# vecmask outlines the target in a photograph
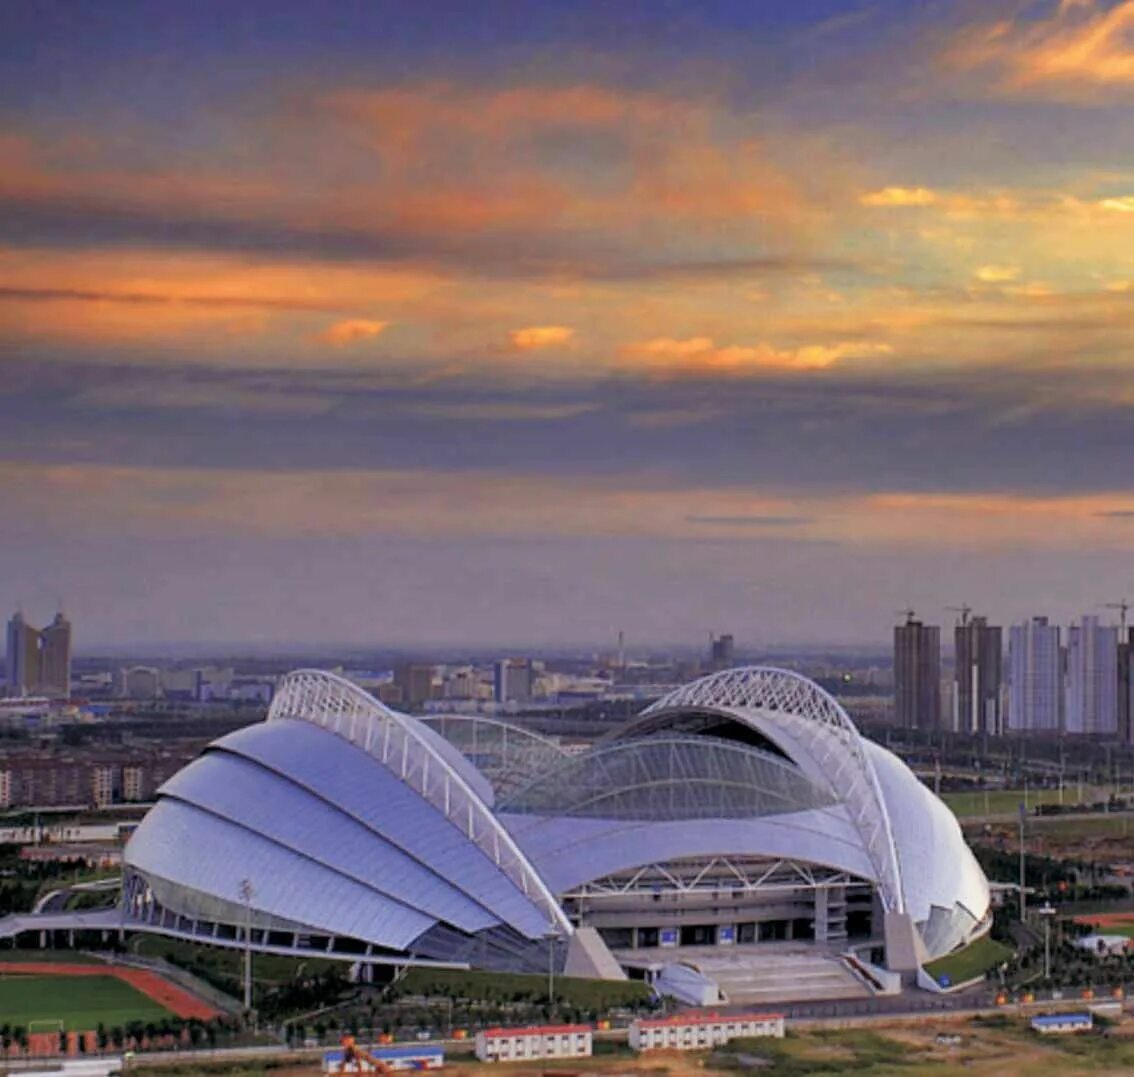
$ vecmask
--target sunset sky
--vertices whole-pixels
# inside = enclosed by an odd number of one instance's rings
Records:
[[[82,648],[156,641],[396,645],[609,643],[621,627],[632,643],[702,642],[706,630],[733,631],[743,647],[798,642],[884,643],[900,608],[946,624],[963,601],[1003,623],[1039,612],[1064,620],[1134,592],[1134,2],[668,2],[163,2],[14,0],[0,10],[0,605],[46,621],[62,597]]]

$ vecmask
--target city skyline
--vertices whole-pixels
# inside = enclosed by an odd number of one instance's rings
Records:
[[[333,20],[298,0],[279,3],[8,5],[0,24],[0,480],[6,604],[39,613],[65,594],[80,648],[145,644],[428,646],[604,644],[624,630],[628,646],[696,644],[710,631],[734,633],[739,646],[884,644],[896,610],[911,606],[932,622],[949,606],[976,599],[1004,625],[1042,613],[1061,625],[1131,593],[1134,421],[1128,330],[1134,293],[1134,131],[1124,121],[1134,93],[1130,0],[940,5],[740,2],[591,4],[341,4]]]

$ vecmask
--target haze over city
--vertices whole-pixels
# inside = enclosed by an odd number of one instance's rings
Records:
[[[967,601],[1005,625],[1041,612],[1062,623],[1127,593],[1134,518],[1129,332],[1134,289],[1133,3],[906,3],[338,4],[332,9],[283,0],[242,5],[8,4],[0,17],[0,555],[6,568],[0,602],[46,624],[61,600],[86,648],[154,643],[609,646],[621,628],[629,642],[702,645],[708,630],[730,630],[745,644],[882,644],[907,605],[934,622]]]

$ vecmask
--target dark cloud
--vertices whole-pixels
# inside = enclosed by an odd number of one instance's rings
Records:
[[[405,263],[476,276],[501,279],[544,278],[622,282],[725,278],[772,278],[810,273],[847,272],[870,268],[853,260],[782,253],[710,257],[668,253],[664,235],[647,245],[583,231],[496,228],[488,232],[461,235],[450,232],[370,225],[363,229],[324,224],[300,225],[281,220],[261,220],[161,209],[100,199],[73,199],[57,202],[38,198],[33,200],[8,199],[0,203],[0,242],[15,246],[72,248],[145,247],[346,263]],[[20,294],[13,288],[11,298],[52,298],[51,294]]]
[[[55,301],[106,302],[130,305],[157,305],[174,304],[215,308],[322,311],[327,312],[341,311],[347,308],[289,297],[234,297],[187,295],[172,295],[148,292],[117,292],[54,288],[28,288],[0,287],[0,300],[50,302]]]
[[[622,379],[585,386],[507,382],[483,372],[424,385],[388,369],[232,370],[69,362],[55,354],[48,362],[9,348],[0,400],[0,458],[173,467],[474,470],[601,479],[617,471],[646,486],[669,488],[732,487],[784,492],[1001,491],[1053,494],[1134,489],[1134,409],[1105,397],[1084,405],[1081,377],[1012,373],[867,381],[829,371],[817,376],[663,382]],[[694,427],[642,426],[632,415],[693,409],[711,416]],[[491,421],[496,413],[536,415],[531,420]],[[178,409],[178,392],[185,386],[186,407]]]

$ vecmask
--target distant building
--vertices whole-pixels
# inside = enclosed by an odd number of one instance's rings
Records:
[[[954,728],[961,733],[977,733],[997,736],[1004,732],[1001,709],[1002,627],[988,625],[986,617],[975,617],[957,624],[954,631],[955,659]]]
[[[1089,1012],[1039,1014],[1031,1019],[1031,1028],[1036,1032],[1042,1035],[1075,1033],[1089,1031],[1093,1028],[1093,1015]]]
[[[1100,625],[1097,616],[1087,615],[1068,629],[1067,654],[1067,671],[1065,685],[1065,731],[1069,734],[1077,734],[1113,736],[1118,732],[1118,708],[1117,631],[1114,627]]]
[[[433,687],[434,667],[426,664],[408,663],[396,667],[394,681],[401,693],[400,703],[410,708],[419,707],[433,698]]]
[[[198,698],[200,702],[221,701],[229,699],[236,671],[231,667],[205,667],[196,671],[199,677]]]
[[[136,802],[144,799],[146,792],[146,775],[145,768],[141,765],[127,765],[122,768],[122,800],[126,802]]]
[[[68,697],[70,692],[71,658],[71,624],[60,611],[42,632],[26,622],[21,612],[17,612],[9,621],[7,635],[7,682],[9,695],[22,696],[39,694],[54,697]]]
[[[7,624],[7,684],[10,695],[29,695],[37,693],[40,677],[39,632],[25,621],[21,612],[17,611]]]
[[[1127,630],[1127,639],[1119,641],[1116,654],[1117,662],[1117,718],[1118,734],[1121,741],[1126,744],[1134,744],[1134,627]]]
[[[101,808],[113,803],[120,798],[121,791],[120,781],[121,775],[121,769],[109,764],[98,764],[91,767],[92,802],[95,807]]]
[[[506,658],[494,663],[494,698],[497,703],[515,702],[522,703],[531,701],[534,678],[532,664],[527,658]]]
[[[907,728],[933,729],[940,728],[940,626],[922,624],[911,615],[903,625],[894,628],[895,708],[895,718],[898,725]]]
[[[476,1057],[483,1062],[526,1061],[549,1058],[565,1058],[588,1057],[592,1054],[593,1031],[591,1025],[549,1025],[518,1028],[494,1028],[477,1032],[475,1043]]]
[[[376,688],[374,693],[375,697],[382,703],[391,706],[400,706],[403,702],[401,687],[396,683],[392,681],[387,681],[379,684]]]
[[[1062,659],[1059,627],[1049,624],[1047,617],[1034,617],[1030,621],[1010,627],[1009,636],[1009,692],[1007,727],[1010,732],[1058,733],[1062,726]]]
[[[160,684],[162,695],[168,700],[197,701],[200,697],[201,679],[200,670],[192,669],[165,669],[160,672]]]
[[[161,674],[158,669],[140,665],[119,670],[119,695],[132,700],[150,700],[159,698],[162,694],[161,685]]]
[[[443,696],[447,699],[477,699],[479,692],[479,680],[472,666],[466,666],[452,669],[448,672],[443,682]]]
[[[730,634],[723,634],[717,638],[710,637],[710,666],[712,670],[722,670],[733,667],[735,657],[734,636]]]
[[[736,1038],[767,1037],[783,1038],[785,1031],[784,1015],[775,1013],[746,1013],[723,1015],[694,1012],[659,1018],[638,1018],[630,1025],[629,1042],[632,1049],[640,1052],[659,1049],[678,1050],[707,1050],[727,1043]]]
[[[71,674],[71,624],[60,611],[48,626],[42,630],[40,651],[41,669],[40,691],[44,694],[59,697],[69,697]]]
[[[116,750],[91,756],[85,753],[44,751],[38,749],[14,751],[0,755],[0,808],[76,806],[105,806],[112,803],[145,801],[152,798],[158,788],[194,756],[195,751],[191,746],[175,750]]]

